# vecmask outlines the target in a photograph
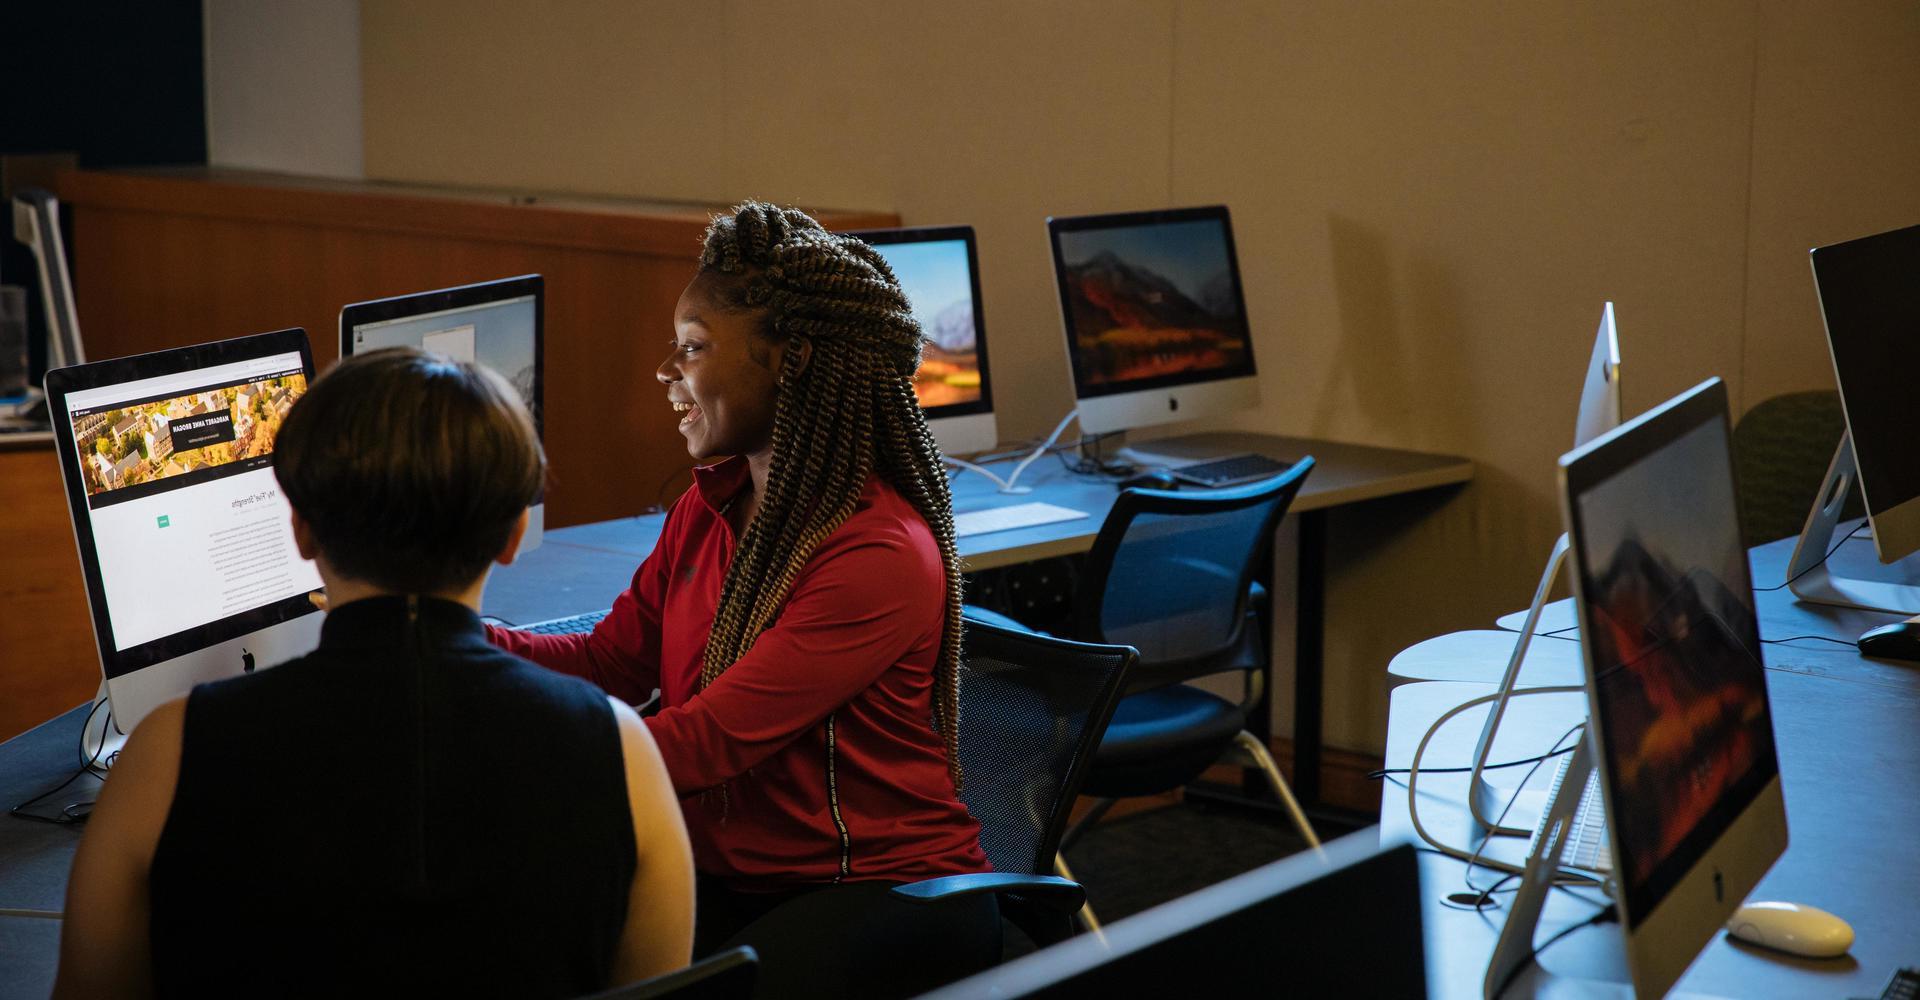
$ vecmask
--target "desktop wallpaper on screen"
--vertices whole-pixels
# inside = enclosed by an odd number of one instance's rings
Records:
[[[1234,289],[1235,277],[1220,223],[1210,220],[1064,232],[1058,233],[1067,304],[1082,383],[1092,385],[1240,367],[1249,362],[1245,326]]]
[[[923,409],[975,402],[981,398],[981,381],[971,280],[965,242],[959,239],[929,242],[887,244],[875,246],[893,270],[909,300],[914,315],[928,339],[915,378],[915,393]]]
[[[1698,510],[1734,511],[1731,479],[1706,482],[1692,469],[1714,460],[1724,426],[1709,423],[1643,460],[1643,471],[1602,483],[1581,500],[1589,576],[1585,592],[1595,629],[1586,637],[1598,673],[1596,679],[1615,791],[1634,805],[1609,815],[1622,844],[1624,878],[1631,897],[1659,896],[1746,805],[1769,776],[1763,765],[1773,759],[1773,737],[1759,650],[1748,645],[1758,633],[1751,596],[1738,593],[1745,557],[1736,531],[1701,531]],[[1652,497],[1647,482],[1678,484],[1684,493],[1707,489],[1706,495]]]

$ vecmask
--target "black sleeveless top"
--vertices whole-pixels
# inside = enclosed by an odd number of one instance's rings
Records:
[[[179,782],[151,870],[151,942],[157,995],[338,996],[363,994],[573,996],[606,988],[626,912],[636,852],[616,721],[602,691],[588,683],[546,670],[488,645],[479,618],[457,602],[383,596],[331,610],[317,652],[263,672],[196,687],[187,702]]]

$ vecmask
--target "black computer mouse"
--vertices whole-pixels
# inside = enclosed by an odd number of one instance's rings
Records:
[[[1920,622],[1912,619],[1876,628],[1862,634],[1858,642],[1859,649],[1863,655],[1894,660],[1920,661]]]
[[[1137,488],[1159,490],[1177,490],[1180,484],[1171,471],[1166,469],[1148,469],[1121,481],[1116,485],[1120,489]]]

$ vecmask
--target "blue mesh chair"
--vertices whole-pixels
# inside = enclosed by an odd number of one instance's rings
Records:
[[[1072,915],[1084,905],[1084,891],[1078,883],[1051,874],[1071,808],[1137,655],[1125,645],[1097,645],[1055,638],[1017,627],[1007,628],[969,618],[965,623],[959,746],[964,781],[959,795],[981,827],[980,845],[994,869],[992,873],[946,876],[897,886],[892,893],[930,906],[973,893],[997,895],[1002,914],[1042,946],[1070,937]]]
[[[1119,798],[1156,794],[1184,787],[1231,750],[1263,772],[1303,838],[1316,849],[1320,843],[1265,746],[1244,729],[1248,713],[1259,700],[1267,651],[1257,611],[1266,594],[1254,583],[1255,564],[1315,463],[1308,457],[1272,479],[1230,489],[1176,492],[1132,489],[1120,493],[1088,556],[1074,610],[1073,636],[1083,641],[1134,646],[1141,653],[1080,791],[1102,801],[1064,836],[1063,848],[1079,836]],[[1199,677],[1237,671],[1244,675],[1243,695],[1238,703],[1181,682]]]

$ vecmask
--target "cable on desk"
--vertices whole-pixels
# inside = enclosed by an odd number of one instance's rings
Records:
[[[1454,858],[1498,871],[1513,873],[1525,873],[1523,868],[1495,860],[1477,860],[1479,851],[1470,853],[1440,842],[1426,830],[1419,817],[1417,797],[1417,782],[1421,770],[1420,763],[1432,738],[1448,721],[1465,711],[1498,700],[1501,696],[1498,692],[1471,699],[1449,710],[1433,723],[1418,744],[1408,774],[1407,788],[1409,817],[1417,836],[1440,852]],[[1578,684],[1514,689],[1508,697],[1565,693],[1585,693],[1585,687]]]
[[[1560,752],[1560,745],[1570,736],[1585,729],[1587,724],[1583,721],[1574,725],[1555,740],[1549,753],[1541,756],[1536,760],[1505,803],[1491,826],[1497,828],[1503,825],[1508,814],[1530,780],[1544,761]],[[1472,884],[1472,870],[1482,863],[1482,851],[1493,838],[1491,832],[1473,851],[1463,875],[1463,882],[1469,891],[1479,893],[1483,900],[1488,899],[1488,892],[1483,892]],[[1516,873],[1508,872],[1510,878]],[[1556,877],[1554,881],[1558,883],[1560,879]]]
[[[1859,642],[1852,640],[1837,639],[1825,636],[1811,635],[1801,635],[1775,639],[1761,639],[1762,644],[1781,644],[1803,640],[1814,640],[1826,642],[1855,649],[1859,649]]]
[[[1779,585],[1765,588],[1755,588],[1755,593],[1760,593],[1777,591],[1788,587],[1802,576],[1821,566],[1835,554],[1839,548],[1865,528],[1870,522],[1864,520],[1837,542],[1832,545],[1819,561],[1808,567]]]
[[[82,751],[79,768],[57,785],[10,808],[9,815],[22,819],[61,825],[69,825],[85,821],[87,814],[72,811],[78,803],[69,803],[57,817],[36,815],[27,811],[46,799],[50,798],[67,788],[84,775],[91,773],[104,777],[99,767],[101,750],[105,748],[106,742],[104,726],[101,740],[90,756],[84,753],[86,735],[96,715],[102,707],[108,705],[108,699],[102,698],[93,704],[83,721],[79,745]],[[108,768],[118,754],[117,750],[106,757]],[[112,724],[110,710],[107,724]]]
[[[1482,770],[1494,770],[1529,765],[1571,752],[1575,747],[1565,747],[1539,756],[1483,766]],[[1369,772],[1364,776],[1370,780],[1379,780],[1393,774],[1409,774],[1410,768],[1380,768]],[[1421,768],[1422,772],[1430,774],[1451,773],[1467,773],[1474,769],[1470,766],[1441,768]]]
[[[1533,949],[1527,962],[1518,964],[1491,994],[1496,998],[1504,994],[1518,975],[1529,965],[1537,964],[1539,957],[1549,948],[1574,932],[1582,929],[1609,921],[1617,916],[1613,906],[1609,905],[1598,908],[1590,917],[1561,929]]]

